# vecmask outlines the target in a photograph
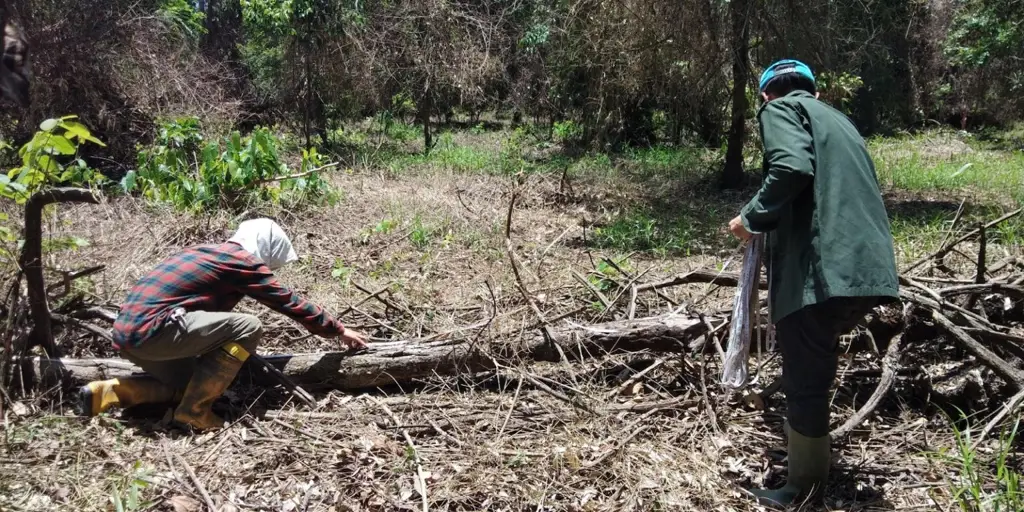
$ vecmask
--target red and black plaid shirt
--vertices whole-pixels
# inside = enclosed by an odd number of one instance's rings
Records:
[[[270,269],[253,255],[234,243],[193,246],[163,261],[155,269],[138,281],[129,294],[114,325],[114,344],[117,348],[138,346],[155,334],[165,323],[177,307],[189,312],[198,311],[224,312],[232,310],[243,297],[247,296],[297,321],[315,335],[338,336],[344,331],[343,325],[318,306],[307,301],[279,282]]]

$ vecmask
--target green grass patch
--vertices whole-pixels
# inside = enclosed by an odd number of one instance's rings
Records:
[[[912,137],[893,139],[874,139],[869,142],[869,148],[873,156],[880,181],[887,188],[914,191],[942,190],[949,191],[970,191],[988,193],[1000,197],[1017,200],[1024,199],[1024,152],[983,149],[971,140],[964,140],[954,135],[940,132]]]
[[[616,218],[606,225],[596,227],[593,232],[593,242],[596,247],[624,251],[649,251],[659,255],[674,253],[688,253],[693,239],[693,228],[681,217],[676,221],[670,222],[658,219],[643,211],[637,209]]]
[[[702,176],[710,169],[714,168],[709,161],[709,156],[715,157],[705,150],[683,147],[656,146],[656,147],[630,149],[622,155],[622,165],[638,175],[644,176],[687,177]]]
[[[1014,464],[1014,450],[1019,430],[1020,418],[1001,431],[997,440],[994,456],[984,458],[970,446],[974,443],[971,429],[962,430],[954,424],[955,440],[955,449],[939,451],[938,457],[951,466],[956,474],[948,483],[954,500],[960,510],[969,512],[980,511],[1006,512],[1024,510],[1024,493],[1021,486],[1022,474],[1018,465]]]
[[[952,223],[956,215],[957,203],[951,202],[917,202],[908,200],[894,202],[888,206],[889,210],[890,224],[898,259],[903,263],[914,261],[935,251],[950,237],[949,231],[953,228]],[[999,245],[1015,251],[1019,249],[1024,242],[1024,219],[1015,218],[1006,221],[987,231],[987,240],[990,245]],[[957,234],[964,232],[980,224],[993,220],[1008,212],[1005,208],[991,203],[987,204],[967,204],[963,214],[956,228]]]

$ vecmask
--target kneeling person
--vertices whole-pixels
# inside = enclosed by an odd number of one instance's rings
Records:
[[[147,403],[180,402],[173,415],[176,422],[201,430],[221,427],[225,421],[211,411],[212,404],[228,387],[249,355],[258,345],[262,331],[261,321],[253,315],[230,312],[244,296],[248,296],[300,323],[315,335],[337,338],[348,348],[361,348],[367,345],[361,334],[350,331],[320,307],[305,300],[278,281],[272,271],[298,259],[289,239],[280,226],[268,218],[243,222],[234,236],[225,243],[194,246],[168,258],[136,283],[122,307],[114,326],[114,344],[121,356],[145,370],[149,374],[92,382],[81,388],[79,398],[80,414],[92,416],[116,406],[127,407]]]

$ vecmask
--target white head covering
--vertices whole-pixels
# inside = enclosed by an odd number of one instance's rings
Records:
[[[237,231],[229,240],[240,245],[246,250],[264,262],[270,269],[275,270],[299,259],[287,235],[277,223],[270,219],[262,218],[242,222]]]

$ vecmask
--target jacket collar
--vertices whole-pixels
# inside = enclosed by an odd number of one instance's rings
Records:
[[[816,97],[814,95],[806,91],[802,90],[794,90],[789,93],[781,98],[776,99],[789,98],[806,98],[813,99]],[[758,118],[763,111],[770,102],[762,102],[761,106],[758,109],[756,115]]]

